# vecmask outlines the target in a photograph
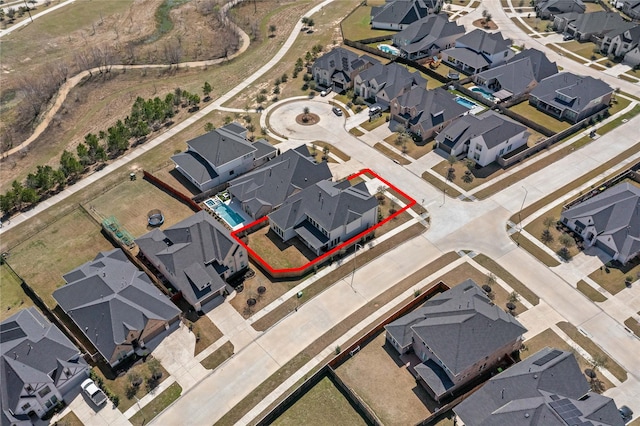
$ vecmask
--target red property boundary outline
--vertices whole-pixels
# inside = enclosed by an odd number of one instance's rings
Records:
[[[410,208],[417,204],[414,199],[370,169],[366,168],[358,172],[347,177],[348,181],[365,174],[384,183],[388,188],[393,190],[408,201],[405,206],[392,215],[330,250],[311,261],[299,267],[293,268],[275,269],[245,243],[241,239],[238,235],[246,230],[251,228],[262,222],[268,220],[267,215],[237,230],[231,232],[232,237],[247,250],[253,259],[259,263],[261,267],[268,271],[271,274],[276,275],[284,273],[292,273],[301,272],[323,261],[327,258],[343,248],[351,245],[366,235],[374,231]]]

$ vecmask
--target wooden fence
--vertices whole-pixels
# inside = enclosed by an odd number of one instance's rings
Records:
[[[184,194],[165,182],[161,180],[145,170],[143,170],[144,178],[167,192],[190,207],[196,212],[203,210],[200,206],[189,197]]]

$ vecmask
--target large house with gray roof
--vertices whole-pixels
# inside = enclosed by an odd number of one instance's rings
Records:
[[[521,348],[522,336],[527,330],[512,316],[492,303],[484,292],[476,283],[469,279],[441,294],[430,299],[421,307],[390,323],[385,326],[387,340],[401,355],[411,351],[422,361],[415,368],[416,378],[437,402],[451,395],[485,371],[493,368],[506,357]]]
[[[457,39],[465,34],[465,28],[454,21],[449,21],[447,14],[441,13],[439,14],[432,14],[416,21],[403,30],[393,36],[393,45],[397,47],[401,52],[401,56],[413,60],[417,60],[422,58],[436,55],[445,49],[453,47]]]
[[[538,0],[535,5],[536,15],[537,16],[544,19],[548,19],[560,14],[573,12],[580,13],[585,13],[586,7],[582,0]]]
[[[614,186],[593,197],[578,203],[563,211],[560,220],[564,224],[583,238],[586,246],[594,246],[599,248],[614,259],[624,264],[640,254],[640,187],[626,182]]]
[[[640,19],[640,0],[617,0],[615,3],[616,8],[620,9],[628,16],[633,19]]]
[[[325,87],[330,88],[338,93],[341,93],[352,88],[357,74],[366,69],[374,65],[379,63],[379,61],[367,55],[360,56],[351,51],[341,47],[336,47],[320,57],[312,64],[312,75],[316,84]]]
[[[482,72],[471,77],[476,84],[491,92],[493,97],[501,101],[526,95],[542,80],[558,72],[557,65],[553,62],[549,61],[544,53],[535,49],[529,48],[515,55],[512,60],[505,64]]]
[[[544,79],[530,92],[529,103],[538,109],[560,120],[565,120],[574,124],[584,118],[608,108],[614,90],[603,81],[589,76],[580,76],[567,72],[562,72]]]
[[[354,82],[354,93],[358,96],[375,101],[378,105],[386,107],[390,104],[391,100],[401,95],[414,86],[427,87],[427,80],[417,71],[411,72],[405,67],[399,64],[393,62],[385,65],[379,63],[363,71],[356,76]]]
[[[251,143],[247,138],[247,129],[236,123],[230,123],[220,128],[204,134],[194,139],[187,141],[188,149],[184,152],[171,157],[178,171],[194,184],[198,190],[203,192],[225,183],[277,156],[277,149],[263,139]]]
[[[638,52],[640,45],[640,25],[636,24],[628,23],[616,29],[609,32],[603,37],[600,45],[600,49],[603,54],[612,55],[618,58],[623,58],[623,62],[632,66],[640,65],[640,56]]]
[[[180,310],[163,294],[155,287],[147,275],[135,266],[121,249],[99,253],[94,260],[86,263],[63,276],[67,284],[53,291],[53,297],[61,308],[95,347],[103,358],[113,367],[135,353],[143,354],[148,351],[145,343],[163,334],[174,323],[179,319]]]
[[[268,214],[279,207],[285,200],[308,187],[323,180],[331,180],[332,175],[326,162],[317,163],[309,151],[306,145],[302,145],[297,148],[285,151],[282,155],[258,168],[232,181],[228,190],[232,197],[240,202],[244,212],[254,219],[258,219]]]
[[[493,111],[488,111],[480,115],[476,116],[470,114],[462,117],[448,126],[435,137],[436,147],[456,157],[464,156],[474,161],[478,166],[483,167],[488,165],[504,155],[513,151],[526,144],[530,134],[525,126],[503,117]]]
[[[596,12],[586,13],[578,15],[575,20],[568,22],[564,31],[573,36],[579,41],[587,41],[592,40],[599,43],[606,34],[617,29],[622,28],[628,29],[634,26],[634,25],[624,20],[621,15],[615,12],[598,11]]]
[[[386,0],[384,5],[378,6],[371,7],[371,25],[373,29],[392,30],[400,31],[406,28],[411,24],[427,15],[439,12],[442,5],[442,0]]]
[[[226,280],[244,271],[248,266],[248,255],[246,249],[233,238],[228,230],[205,211],[201,211],[164,230],[156,229],[135,240],[140,250],[140,255],[157,269],[175,289],[181,293],[182,297],[199,312],[204,304],[223,294],[226,288]]]
[[[515,54],[511,48],[512,40],[503,38],[500,32],[490,33],[477,29],[458,38],[455,42],[455,47],[442,51],[442,60],[457,69],[467,74],[472,75],[503,64],[511,60]]]
[[[489,380],[478,390],[459,404],[453,410],[457,417],[456,424],[467,426],[506,426],[519,425],[542,426],[567,426],[580,425],[621,426],[625,424],[613,399],[590,391],[590,387],[573,354],[569,352],[547,347],[510,367]]]
[[[88,375],[89,368],[78,349],[56,326],[52,324],[33,306],[22,310],[3,321],[0,326],[0,424],[13,426],[32,425],[30,415],[42,417],[60,402],[64,401],[65,394],[77,387]]]
[[[431,138],[454,120],[466,114],[469,110],[455,101],[455,96],[441,88],[431,90],[418,86],[413,86],[412,88],[400,96],[392,100],[390,108],[390,115],[391,119],[390,126],[393,131],[399,124],[424,140]]]
[[[378,219],[378,200],[370,194],[364,182],[352,186],[348,180],[336,183],[325,180],[310,186],[291,197],[277,210],[268,215],[270,228],[285,242],[297,236],[315,255],[320,255],[375,225]]]

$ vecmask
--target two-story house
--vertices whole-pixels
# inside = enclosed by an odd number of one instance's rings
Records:
[[[371,7],[371,25],[373,29],[392,30],[401,31],[414,22],[430,14],[438,13],[442,5],[442,0],[386,0],[384,5],[378,6]]]
[[[165,333],[179,318],[180,310],[163,294],[154,286],[147,275],[135,266],[121,249],[115,249],[108,252],[100,252],[94,260],[86,263],[63,276],[67,284],[53,291],[53,297],[70,319],[95,347],[112,368],[136,352],[149,353],[145,343]]]
[[[41,418],[59,403],[64,401],[64,397],[68,392],[77,388],[83,380],[87,378],[89,367],[82,357],[79,350],[56,326],[52,324],[34,306],[21,310],[0,323],[0,420],[2,425],[33,425],[29,415],[35,415]]]
[[[619,0],[615,3],[616,8],[620,9],[628,16],[633,19],[640,19],[640,0]]]
[[[316,162],[305,144],[294,149],[288,150],[272,161],[232,181],[228,190],[232,197],[240,202],[244,212],[254,219],[258,219],[268,214],[282,205],[285,200],[306,188],[322,180],[331,180],[332,175],[326,162]]]
[[[586,8],[582,0],[538,0],[535,5],[536,15],[537,16],[543,19],[548,19],[560,14],[573,12],[584,13]]]
[[[607,33],[603,38],[600,47],[601,52],[607,55],[612,55],[618,58],[624,58],[623,61],[629,65],[634,66],[640,64],[640,57],[633,54],[634,50],[638,49],[640,42],[640,25],[631,23],[627,23],[618,28]]]
[[[594,246],[599,248],[614,259],[624,264],[640,254],[640,188],[626,182],[614,186],[593,197],[578,203],[562,211],[560,221],[583,238],[586,246]]]
[[[538,109],[558,119],[575,123],[591,115],[608,108],[614,90],[603,81],[589,76],[580,76],[567,72],[562,72],[543,79],[531,92],[529,98],[529,103]]]
[[[555,63],[549,61],[544,53],[532,48],[524,50],[513,57],[513,59],[506,64],[475,74],[472,78],[477,85],[492,93],[492,96],[500,101],[502,101],[512,98],[518,98],[527,94],[543,79],[557,73],[558,69]]]
[[[447,291],[430,299],[421,307],[390,323],[385,326],[387,341],[401,354],[411,351],[423,362],[414,368],[419,382],[435,400],[439,401],[457,391],[466,384],[485,372],[493,368],[507,356],[520,349],[522,342],[522,335],[527,331],[515,318],[492,303],[482,289],[473,280],[466,280]]]
[[[423,140],[429,139],[457,118],[467,114],[469,110],[455,101],[455,96],[441,88],[429,90],[419,86],[414,86],[402,95],[392,100],[390,107],[390,127],[393,131],[400,124]]]
[[[341,93],[352,88],[354,79],[358,73],[380,62],[379,61],[366,55],[361,56],[351,51],[341,47],[337,47],[318,58],[312,65],[312,75],[315,82],[321,86],[331,88],[338,93]]]
[[[226,288],[226,281],[236,275],[244,272],[248,265],[248,251],[234,239],[226,228],[205,211],[201,211],[164,230],[156,229],[135,240],[140,250],[139,256],[154,266],[183,297],[190,304],[198,311],[202,310],[202,305],[223,294]]]
[[[414,86],[427,87],[427,80],[417,71],[412,73],[405,67],[394,62],[385,65],[381,64],[377,64],[363,71],[356,76],[354,82],[354,93],[366,99],[371,100],[380,105],[386,107],[390,104],[391,100],[401,95]]]
[[[375,225],[378,219],[378,200],[370,194],[364,182],[352,186],[348,180],[337,183],[323,180],[305,189],[286,200],[279,209],[268,215],[270,228],[285,242],[297,237],[318,256]]]
[[[171,157],[178,171],[194,184],[198,190],[203,192],[222,184],[264,163],[277,155],[277,150],[265,140],[261,139],[253,143],[247,140],[247,129],[236,123],[231,123],[188,141],[188,147],[187,151]]]
[[[603,37],[610,32],[620,28],[630,28],[630,24],[621,17],[619,13],[613,12],[597,11],[599,12],[586,13],[579,15],[576,19],[569,22],[564,31],[573,36],[579,41],[593,41],[599,44]]]
[[[614,401],[610,398],[593,392],[573,353],[547,347],[535,353],[488,380],[485,384],[453,409],[457,417],[454,424],[466,426],[513,425],[550,426],[585,425],[614,426],[624,426],[624,422]]]
[[[495,161],[500,157],[517,149],[526,144],[530,134],[525,127],[492,111],[488,111],[478,116],[466,115],[455,121],[438,134],[435,139],[437,148],[457,157],[463,155],[472,160],[480,167],[484,167]]]
[[[507,62],[513,58],[515,54],[511,47],[512,43],[510,39],[503,38],[501,32],[491,33],[477,29],[458,38],[455,42],[455,47],[442,51],[442,60],[453,67],[458,69],[467,74],[472,75],[503,64]]]
[[[411,24],[403,30],[393,36],[393,45],[400,49],[401,56],[413,60],[417,60],[422,58],[436,55],[445,49],[453,47],[457,39],[465,34],[465,28],[454,21],[449,21],[447,14],[442,13],[429,15]]]

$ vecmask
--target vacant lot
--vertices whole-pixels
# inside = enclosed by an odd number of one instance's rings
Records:
[[[365,425],[365,422],[329,378],[325,377],[293,404],[288,410],[275,420],[273,424],[278,426],[319,425]]]
[[[9,268],[6,264],[0,265],[0,298],[1,302],[0,309],[0,321],[2,321],[18,312],[19,310],[33,306],[33,302],[24,292],[21,287],[21,281]]]
[[[89,203],[101,217],[115,216],[124,228],[137,238],[153,229],[147,225],[147,213],[153,209],[160,209],[165,218],[165,223],[162,227],[168,227],[194,214],[192,209],[163,190],[142,178],[142,173],[138,173],[135,181],[126,181],[116,186]]]
[[[436,403],[430,399],[427,393],[416,381],[414,377],[392,346],[386,343],[385,332],[381,332],[377,337],[361,349],[358,353],[336,369],[338,375],[375,413],[385,425],[403,425],[414,424],[429,416],[434,409]]]
[[[520,353],[521,358],[525,359],[546,347],[554,348],[566,351],[572,352],[576,358],[581,371],[584,373],[584,370],[588,368],[593,368],[591,364],[573,350],[573,348],[557,334],[552,329],[548,329],[529,339],[524,342],[525,347]],[[604,390],[609,389],[614,387],[612,383],[601,374],[598,374],[598,378],[602,383]],[[590,380],[584,375],[585,379]]]
[[[81,209],[76,209],[25,241],[10,251],[9,262],[14,269],[43,299],[48,306],[53,308],[56,303],[51,295],[54,290],[64,284],[62,275],[92,259],[101,251],[113,249],[113,247],[101,233],[101,227]]]

